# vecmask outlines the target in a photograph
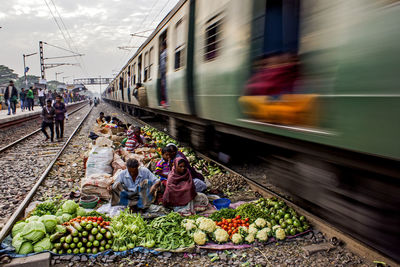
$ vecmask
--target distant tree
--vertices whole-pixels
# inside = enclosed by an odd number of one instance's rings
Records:
[[[27,80],[28,86],[26,86],[24,76],[20,77],[16,80],[15,84],[18,89],[25,88],[29,88],[30,86],[34,86],[34,83],[38,83],[40,78],[39,76],[31,75],[27,75]]]
[[[4,65],[0,65],[0,84],[8,83],[11,80],[15,81],[18,77],[18,74],[14,73],[14,70],[9,68],[8,67]]]
[[[50,81],[48,81],[47,84],[47,89],[54,91],[54,90],[59,91],[61,91],[57,89],[58,84],[59,85],[64,83],[62,83],[54,80]]]

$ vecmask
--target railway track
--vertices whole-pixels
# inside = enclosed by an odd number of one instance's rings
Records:
[[[40,114],[36,114],[33,116],[26,117],[11,121],[8,121],[0,123],[0,152],[7,145],[26,136],[27,136],[26,132],[32,132],[39,129],[41,124],[41,118]],[[68,106],[67,108],[70,114],[74,113],[77,110],[83,107],[87,103],[84,102]]]
[[[64,133],[64,141],[52,143],[48,142],[42,142],[44,138],[39,129],[17,140],[0,150],[1,156],[0,163],[2,166],[2,172],[0,175],[0,210],[1,226],[5,223],[0,233],[0,240],[3,240],[10,230],[13,224],[22,216],[24,210],[56,161],[92,110],[92,107],[85,105],[71,113],[72,116],[65,122]]]
[[[398,263],[392,259],[380,253],[375,249],[367,245],[352,237],[347,233],[343,232],[327,221],[306,210],[294,202],[290,195],[286,192],[274,186],[266,186],[260,183],[260,179],[249,178],[247,175],[239,171],[224,165],[209,157],[197,151],[195,151],[199,158],[202,158],[219,166],[220,167],[233,174],[239,176],[245,180],[255,192],[257,192],[264,197],[275,197],[285,201],[289,206],[293,208],[301,214],[307,217],[315,229],[322,232],[328,240],[337,239],[343,241],[346,247],[353,252],[370,262],[378,261],[379,262],[384,262],[390,266],[398,266]],[[134,118],[138,123],[144,126],[149,126],[157,129],[167,134],[168,133],[162,124],[154,123],[150,124],[138,118]],[[123,111],[122,112],[129,116],[129,114]],[[264,161],[268,159],[260,158]]]

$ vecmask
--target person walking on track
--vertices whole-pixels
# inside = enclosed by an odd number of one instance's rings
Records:
[[[55,110],[55,122],[56,134],[58,141],[61,141],[62,137],[63,139],[64,127],[64,121],[66,112],[67,112],[65,104],[60,101],[62,100],[61,96],[57,95],[56,97],[56,101],[53,106]]]
[[[26,93],[24,88],[22,88],[20,94],[19,92],[20,100],[21,111],[25,111],[24,110],[26,106]]]
[[[34,110],[34,98],[33,87],[30,87],[27,93],[27,94],[26,98],[29,111]]]
[[[50,136],[51,142],[54,142],[54,125],[55,109],[51,106],[52,102],[51,100],[47,100],[46,102],[46,106],[44,108],[43,106],[42,114],[43,122],[42,120],[42,125],[41,129],[45,136],[46,137],[45,141],[49,140],[49,136],[46,130],[47,126],[50,129],[51,137]]]
[[[8,115],[11,115],[11,110],[14,116],[16,113],[16,107],[18,96],[18,92],[14,85],[14,82],[10,80],[9,84],[6,89],[4,95],[5,102],[8,107]]]

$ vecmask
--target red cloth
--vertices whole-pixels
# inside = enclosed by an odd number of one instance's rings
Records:
[[[185,161],[187,168],[185,174],[181,175],[177,173],[176,168],[179,161],[183,158],[177,157],[174,161],[174,165],[168,176],[166,189],[163,196],[163,205],[168,206],[184,206],[188,204],[192,200],[196,197],[197,193],[196,194],[194,183],[188,168],[189,167]]]
[[[258,72],[253,75],[247,83],[245,95],[279,95],[285,93],[292,93],[294,84],[298,76],[298,67],[297,63],[287,64],[288,65],[266,68],[265,68]]]

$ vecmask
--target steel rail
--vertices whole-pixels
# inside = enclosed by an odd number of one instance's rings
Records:
[[[50,171],[55,163],[68,145],[71,140],[78,131],[83,123],[89,115],[93,109],[93,105],[75,129],[63,146],[56,155],[54,159],[50,163],[46,169],[30,191],[23,201],[7,222],[5,226],[1,229],[0,234],[0,242],[2,242],[7,236],[16,222],[21,216],[25,209],[32,199],[41,184],[47,176]]]
[[[42,130],[41,129],[40,127],[32,132],[18,139],[7,145],[0,148],[0,153],[10,148],[20,142],[37,133]],[[84,107],[86,106],[84,105],[81,106],[74,110],[70,113],[68,114],[71,115],[80,110]],[[32,115],[31,117],[33,117]]]

